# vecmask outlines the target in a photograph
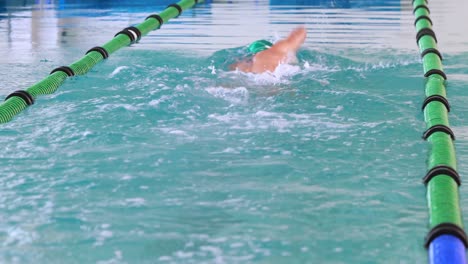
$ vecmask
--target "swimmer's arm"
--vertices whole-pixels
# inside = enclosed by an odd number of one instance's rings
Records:
[[[277,42],[273,45],[271,49],[281,52],[288,52],[293,51],[293,52],[297,51],[304,42],[307,34],[305,28],[303,27],[299,27],[291,32],[289,36],[285,39]]]

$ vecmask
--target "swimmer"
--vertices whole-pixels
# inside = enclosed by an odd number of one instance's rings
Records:
[[[304,42],[306,37],[306,29],[303,27],[299,27],[291,32],[288,37],[273,44],[264,40],[257,41],[251,44],[249,47],[250,52],[254,54],[252,59],[240,61],[229,66],[230,70],[237,70],[245,72],[262,73],[267,71],[274,72],[277,66],[283,63],[292,63],[296,61],[296,52]]]

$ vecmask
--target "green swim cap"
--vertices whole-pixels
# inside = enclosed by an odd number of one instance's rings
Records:
[[[266,50],[272,46],[273,44],[270,42],[266,40],[258,40],[250,44],[248,48],[251,53],[254,54],[255,54],[264,50]]]

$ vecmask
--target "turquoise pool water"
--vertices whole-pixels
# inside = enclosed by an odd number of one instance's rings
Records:
[[[86,75],[70,79],[52,95],[38,98],[36,104],[0,128],[0,176],[0,263],[427,263],[426,250],[422,247],[428,221],[425,188],[420,179],[425,175],[428,146],[420,137],[425,128],[420,107],[424,97],[422,68],[416,43],[410,3],[394,1],[290,1],[214,1],[187,12],[142,39],[140,43],[117,52]],[[161,11],[168,4],[152,6],[142,1],[7,1],[0,14],[0,94],[5,96],[15,90],[24,89],[45,77],[53,68],[74,62],[91,47],[103,44],[124,27],[142,22],[147,15]],[[468,172],[468,144],[467,39],[454,29],[465,4],[461,0],[448,3],[429,3],[448,78],[448,96],[452,105],[451,125],[457,136],[456,145],[460,176]],[[261,37],[275,41],[299,24],[307,25],[309,37],[298,55],[299,64],[283,66],[273,74],[252,75],[226,71],[226,65],[249,43]],[[460,188],[462,211],[468,212],[466,186]]]

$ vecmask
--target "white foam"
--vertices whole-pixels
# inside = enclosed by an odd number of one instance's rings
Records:
[[[125,199],[125,204],[130,207],[140,207],[146,204],[146,200],[143,198],[137,197],[135,198],[131,198]]]
[[[321,63],[317,63],[306,61],[305,61],[303,66],[305,71],[310,72],[337,72],[342,70],[339,67],[335,66],[333,66],[331,67],[325,64]]]
[[[188,135],[185,131],[179,130],[172,130],[168,132],[170,134],[184,136],[188,136]]]
[[[189,134],[188,132],[182,130],[170,128],[161,128],[159,129],[165,133],[176,136],[187,139],[188,140],[193,140],[197,139],[197,136]]]
[[[96,241],[94,244],[94,246],[102,246],[104,243],[106,239],[113,237],[113,232],[109,230],[105,229],[103,230],[102,230],[97,234]]]
[[[192,258],[194,256],[194,252],[192,252],[178,251],[174,253],[177,258],[183,259],[188,258]]]
[[[28,244],[33,242],[37,237],[36,233],[32,232],[29,232],[25,230],[20,227],[13,227],[11,228],[10,228],[6,231],[7,235],[3,242],[3,246],[9,246],[13,245],[20,246]]]
[[[230,246],[230,248],[239,248],[244,246],[244,244],[240,242],[234,242],[236,243],[231,243]]]
[[[260,110],[261,111],[257,111],[255,114],[255,116],[262,117],[274,117],[278,115],[278,113],[264,111]]]
[[[202,246],[200,247],[201,251],[208,252],[212,254],[214,258],[214,263],[224,263],[223,256],[221,248],[213,246]]]
[[[338,67],[334,66],[331,67],[324,64],[314,62],[304,61],[297,64],[288,64],[286,63],[278,65],[274,72],[266,72],[257,74],[253,73],[246,73],[236,70],[238,71],[229,72],[228,75],[232,74],[234,79],[238,79],[240,75],[244,77],[255,85],[265,85],[288,84],[291,78],[299,74],[314,72],[326,72],[324,73],[333,72],[337,72],[342,70]],[[316,80],[323,85],[328,85],[330,81],[324,80]]]
[[[109,76],[109,78],[112,78],[123,70],[130,68],[127,66],[120,66],[116,68]]]
[[[208,115],[208,118],[216,120],[222,122],[226,123],[230,123],[237,120],[239,117],[238,115],[233,113],[229,113],[224,115],[214,113],[216,114],[212,114]]]
[[[216,74],[216,67],[213,65],[212,65],[207,68],[211,70],[211,74],[214,74],[212,75]]]
[[[164,95],[159,98],[160,99],[151,100],[149,103],[150,106],[158,107],[159,105],[160,104],[164,102],[168,101],[172,99],[172,97],[167,95]]]
[[[125,175],[121,177],[121,180],[126,180],[124,181],[129,180],[133,179],[134,178],[130,175]]]
[[[274,84],[289,83],[289,77],[293,76],[301,72],[301,68],[297,65],[285,64],[280,64],[273,73],[268,71],[263,73],[258,74],[250,73],[244,74],[252,81],[257,84],[268,85]]]
[[[159,257],[158,261],[170,261],[173,259],[169,256],[163,256]]]
[[[249,93],[248,90],[244,87],[239,87],[231,89],[230,88],[216,87],[209,87],[205,89],[208,93],[209,93],[215,97],[220,98],[229,102],[233,104],[243,104],[247,103],[249,97]]]

